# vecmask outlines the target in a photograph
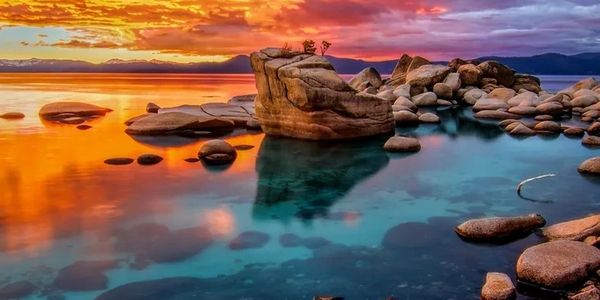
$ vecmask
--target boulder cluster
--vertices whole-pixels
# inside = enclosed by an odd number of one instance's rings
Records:
[[[600,291],[600,252],[598,248],[600,232],[600,215],[596,214],[586,217],[555,224],[541,229],[538,233],[546,242],[525,249],[519,257],[515,267],[519,291],[546,298],[575,299],[599,299]],[[456,232],[463,238],[477,242],[509,242],[528,235],[536,229],[544,226],[546,222],[542,216],[535,214],[513,217],[493,217],[469,220],[456,227]],[[516,299],[516,290],[509,276],[501,273],[488,273],[481,294],[481,299]],[[591,295],[597,298],[584,298]]]

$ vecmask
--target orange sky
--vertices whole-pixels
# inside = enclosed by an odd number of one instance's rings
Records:
[[[536,54],[542,52],[573,53],[598,50],[600,42],[594,29],[600,24],[600,4],[591,0],[531,1],[506,0],[499,2],[472,0],[451,1],[447,0],[404,1],[370,0],[176,0],[171,1],[155,0],[137,1],[115,0],[0,0],[0,58],[65,58],[101,62],[112,58],[133,59],[159,59],[183,62],[198,61],[221,61],[239,54],[247,54],[261,47],[282,45],[287,42],[299,48],[300,41],[309,38],[317,40],[326,39],[334,43],[331,55],[372,59],[395,59],[403,53],[424,55],[433,59],[445,59],[461,56]]]

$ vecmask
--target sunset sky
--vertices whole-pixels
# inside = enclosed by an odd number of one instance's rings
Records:
[[[531,1],[504,0],[500,1],[464,0],[453,1],[345,0],[184,0],[163,1],[157,0],[136,1],[114,0],[48,0],[44,1],[0,0],[0,58],[16,59],[39,58],[77,59],[95,62],[102,62],[113,58],[130,59],[156,59],[182,62],[221,61],[239,54],[247,54],[265,46],[281,46],[286,42],[299,48],[300,41],[309,38],[319,41],[325,38],[333,43],[330,55],[377,60],[398,58],[402,53],[417,54],[433,59],[470,58],[486,55],[521,56],[551,52],[569,54],[600,51],[600,4],[599,0]]]

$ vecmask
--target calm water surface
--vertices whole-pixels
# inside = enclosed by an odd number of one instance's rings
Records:
[[[234,145],[248,144],[256,147],[240,152],[234,164],[225,169],[208,169],[199,163],[186,163],[184,158],[194,157],[205,140],[175,137],[138,139],[125,135],[123,121],[142,112],[149,100],[163,106],[227,101],[231,96],[256,92],[252,75],[0,74],[0,112],[18,110],[28,115],[25,119],[14,121],[0,120],[0,286],[27,279],[38,288],[30,299],[294,299],[311,299],[316,295],[339,295],[351,299],[382,299],[392,295],[400,299],[478,299],[483,277],[487,271],[501,271],[513,275],[515,262],[522,249],[539,242],[536,235],[504,246],[478,245],[463,242],[453,233],[453,227],[470,217],[540,213],[551,223],[599,211],[600,181],[580,176],[575,169],[581,161],[600,154],[599,150],[582,147],[579,140],[562,136],[516,139],[506,135],[492,123],[476,121],[468,110],[441,109],[442,124],[399,129],[397,133],[418,136],[423,150],[413,155],[390,155],[381,150],[385,137],[352,142],[318,143],[273,138],[241,130],[226,139]],[[43,122],[36,113],[43,104],[61,100],[82,101],[108,107],[115,111],[90,123],[94,128],[82,132],[72,126]],[[144,153],[157,153],[166,159],[152,167],[104,165],[104,159],[117,156],[135,157]],[[557,173],[556,177],[529,183],[524,192],[527,199],[518,198],[514,188],[522,179],[546,173]],[[556,91],[576,81],[575,77],[558,77],[548,81]],[[235,239],[245,231],[245,239]]]

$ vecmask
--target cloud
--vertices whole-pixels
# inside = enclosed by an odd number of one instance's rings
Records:
[[[187,55],[229,55],[246,54],[265,46],[280,46],[287,42],[299,46],[301,41],[307,38],[318,40],[326,39],[334,43],[330,53],[335,55],[376,59],[397,58],[403,53],[418,54],[435,59],[448,59],[454,57],[474,57],[486,55],[526,55],[548,52],[574,53],[600,50],[600,4],[594,0],[523,1],[515,0],[491,1],[469,0],[446,1],[442,0],[406,1],[371,0],[206,0],[202,1],[182,0],[167,1],[151,0],[143,2],[90,0],[85,2],[73,0],[46,0],[42,1],[14,1],[0,5],[0,23],[13,26],[62,27],[71,33],[71,37],[44,46],[76,48],[124,48],[132,51],[146,50]]]

